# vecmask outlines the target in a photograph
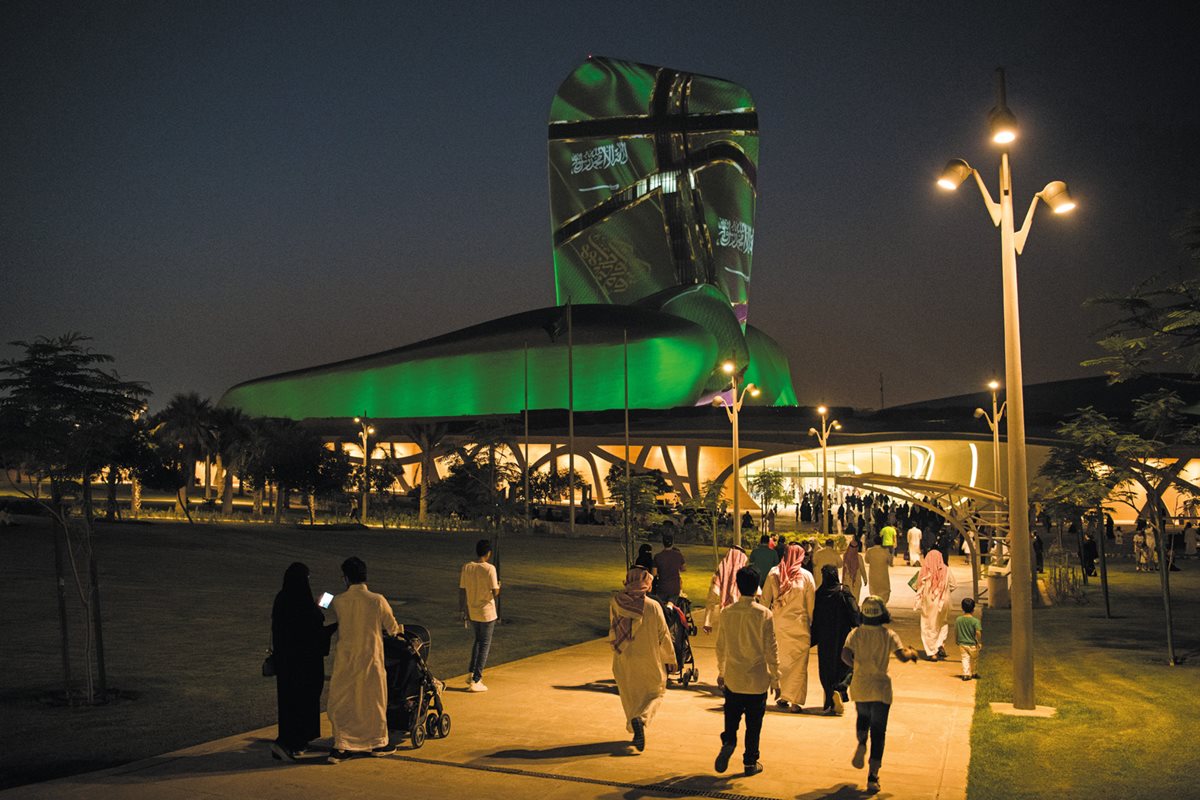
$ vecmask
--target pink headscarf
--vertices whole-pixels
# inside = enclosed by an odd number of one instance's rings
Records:
[[[936,598],[941,596],[946,591],[948,584],[948,569],[939,550],[934,549],[929,552],[922,563],[918,580],[918,586],[925,586],[929,596]]]
[[[804,548],[796,544],[789,544],[780,562],[778,569],[780,587],[779,598],[781,599],[795,586],[801,582],[803,570],[803,563],[806,552]]]
[[[628,570],[623,591],[615,593],[614,599],[618,612],[611,624],[613,638],[611,643],[614,650],[619,654],[623,643],[632,640],[632,624],[634,619],[640,619],[643,615],[646,596],[652,586],[653,578],[643,567],[634,566]]]
[[[721,608],[727,607],[741,596],[736,584],[736,573],[748,563],[748,558],[744,551],[736,547],[731,547],[721,561],[713,578],[713,586],[719,595]]]
[[[851,536],[849,541],[844,559],[843,582],[849,586],[855,581],[858,573],[859,565],[859,546],[857,537]]]

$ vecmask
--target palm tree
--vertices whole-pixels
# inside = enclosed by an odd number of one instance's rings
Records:
[[[252,419],[238,408],[222,408],[214,408],[211,413],[213,436],[213,451],[218,461],[221,473],[222,493],[222,515],[228,518],[232,513],[233,475],[239,474],[248,459],[252,433]]]
[[[194,465],[201,457],[205,460],[206,468],[213,449],[214,438],[211,402],[206,398],[202,398],[195,392],[175,395],[158,417],[158,431],[165,440],[178,448],[182,469],[182,484],[177,491],[177,506],[188,512],[189,490],[194,477]]]
[[[441,449],[448,432],[448,426],[443,423],[423,423],[404,426],[403,433],[421,449],[421,488],[419,502],[418,522],[422,523],[426,521],[428,510],[428,498],[433,475],[436,468],[434,463],[437,455]]]

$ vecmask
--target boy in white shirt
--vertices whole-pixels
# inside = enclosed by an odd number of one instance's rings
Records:
[[[754,600],[759,584],[759,574],[751,567],[743,567],[735,574],[740,598],[723,610],[716,643],[718,667],[718,685],[723,689],[725,726],[721,738],[722,746],[713,766],[718,773],[724,773],[737,743],[737,731],[744,714],[746,721],[745,743],[743,760],[745,775],[753,775],[763,771],[763,764],[758,761],[760,732],[766,708],[768,689],[779,689],[779,672],[777,648],[771,611]]]
[[[469,668],[468,692],[484,692],[488,689],[482,682],[483,671],[488,657],[494,627],[498,618],[496,600],[500,591],[500,585],[495,567],[489,562],[492,552],[490,540],[482,539],[476,545],[477,559],[465,564],[460,574],[459,597],[460,616],[474,632],[474,640]]]

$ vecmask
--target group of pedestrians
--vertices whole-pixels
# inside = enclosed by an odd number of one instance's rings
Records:
[[[801,714],[807,701],[810,652],[816,646],[824,715],[841,716],[848,701],[855,701],[857,746],[851,761],[856,768],[868,767],[868,788],[877,790],[892,696],[888,665],[891,655],[908,662],[920,657],[889,628],[888,587],[881,584],[891,554],[877,534],[864,554],[856,536],[841,555],[829,539],[814,552],[765,533],[750,555],[738,547],[728,548],[713,574],[705,609],[704,632],[716,634],[717,682],[724,700],[724,724],[714,769],[725,773],[743,730],[743,773],[760,773],[759,742],[769,696],[783,710]],[[340,565],[346,589],[327,605],[337,621],[327,625],[322,607],[314,601],[306,564],[289,566],[271,612],[280,730],[271,748],[274,758],[296,760],[320,733],[320,696],[324,681],[324,659],[337,637],[327,706],[334,737],[329,762],[336,763],[358,753],[380,756],[396,750],[388,735],[383,637],[404,634],[385,597],[368,590],[366,563],[353,556]],[[647,730],[662,702],[668,675],[680,667],[662,601],[679,598],[687,559],[666,536],[659,554],[645,544],[609,604],[609,634],[613,671],[628,732],[637,751],[645,750]],[[483,675],[498,614],[500,586],[489,541],[481,540],[459,575],[459,611],[473,638],[466,690],[484,692]],[[915,589],[924,658],[944,659],[954,577],[937,549],[923,555]],[[975,677],[982,630],[968,598],[954,627],[965,680]],[[864,583],[870,593],[859,605]]]
[[[385,596],[368,590],[366,563],[358,557],[349,557],[340,566],[346,590],[332,598],[328,606],[337,621],[327,626],[323,609],[313,597],[308,566],[296,561],[285,570],[283,585],[273,601],[271,624],[271,648],[277,688],[278,733],[270,748],[275,760],[298,760],[320,734],[320,699],[325,679],[324,661],[337,637],[326,708],[333,732],[333,745],[327,760],[336,764],[358,754],[384,756],[395,752],[396,746],[390,739],[387,721],[388,696],[383,636],[401,637],[405,628],[398,623]],[[487,539],[477,542],[475,559],[462,566],[459,585],[459,610],[465,625],[474,633],[466,691],[486,692],[482,679],[497,618],[496,602],[501,588],[494,565],[489,563],[493,549]]]

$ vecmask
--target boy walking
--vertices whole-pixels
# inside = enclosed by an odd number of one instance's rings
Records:
[[[846,640],[842,653],[842,660],[854,670],[849,690],[857,710],[856,731],[858,743],[851,762],[856,769],[862,769],[867,752],[867,743],[870,738],[870,752],[867,791],[878,792],[880,788],[879,773],[884,748],[888,716],[893,699],[891,679],[888,674],[889,658],[893,654],[903,662],[915,662],[917,655],[915,650],[904,646],[898,635],[885,624],[891,621],[884,602],[878,597],[873,595],[866,598],[861,605],[862,625],[852,630]]]
[[[477,559],[465,564],[460,574],[459,603],[460,616],[472,630],[474,635],[468,679],[468,692],[484,692],[488,689],[482,682],[483,671],[489,654],[493,631],[498,617],[496,603],[500,588],[495,566],[489,563],[492,553],[490,540],[482,539],[476,545]]]
[[[977,672],[979,654],[982,644],[982,628],[980,620],[972,615],[976,605],[974,600],[968,597],[963,599],[961,603],[963,613],[955,622],[956,640],[961,654],[962,672],[961,679],[965,681],[980,677]]]
[[[746,723],[743,763],[745,775],[753,775],[763,771],[763,764],[758,761],[760,736],[769,690],[779,690],[778,654],[771,611],[754,599],[759,587],[759,576],[752,567],[743,567],[735,574],[740,598],[723,611],[717,637],[718,684],[724,692],[724,730],[721,736],[721,747],[714,764],[716,772],[725,773],[737,743],[737,732],[744,715]]]

